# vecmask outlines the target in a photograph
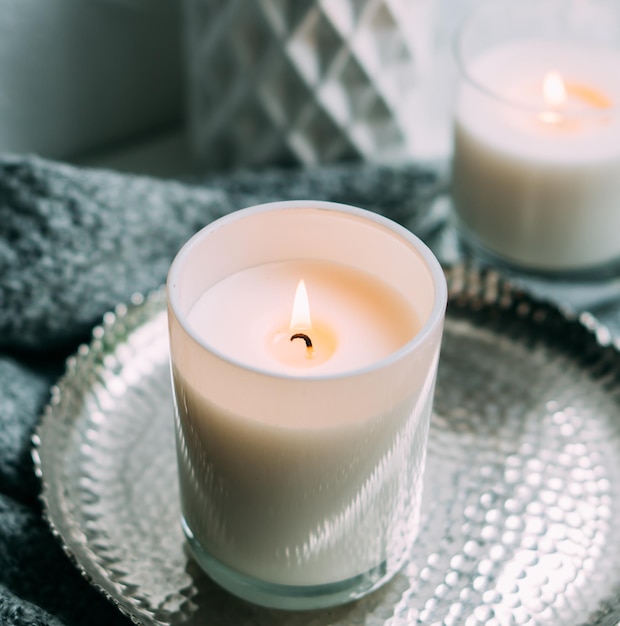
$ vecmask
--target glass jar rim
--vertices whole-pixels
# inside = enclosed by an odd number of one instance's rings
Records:
[[[297,381],[316,383],[328,380],[350,379],[386,368],[413,353],[420,351],[443,324],[446,309],[448,294],[444,272],[438,260],[427,245],[413,233],[403,226],[384,216],[369,210],[341,203],[319,200],[288,200],[259,204],[235,211],[215,220],[193,235],[179,250],[170,267],[166,289],[170,313],[174,316],[185,334],[192,339],[196,345],[212,354],[222,361],[246,371],[276,379],[293,379]],[[348,369],[341,372],[317,375],[294,375],[265,369],[247,364],[217,350],[206,341],[190,326],[179,302],[179,291],[176,285],[178,277],[192,248],[200,245],[202,241],[223,226],[248,216],[295,210],[300,211],[317,210],[338,213],[346,217],[362,219],[403,240],[415,252],[433,284],[433,302],[427,319],[422,325],[418,333],[397,350],[379,360],[363,367]]]

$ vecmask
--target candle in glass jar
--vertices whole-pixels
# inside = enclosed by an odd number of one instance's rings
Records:
[[[521,266],[543,270],[590,269],[620,258],[620,205],[620,52],[577,44],[529,40],[517,43],[499,44],[468,60],[456,109],[453,175],[453,194],[456,212],[464,229],[485,248],[502,258]]]
[[[281,608],[314,608],[358,598],[390,579],[403,564],[417,533],[426,443],[446,300],[445,280],[439,264],[426,247],[410,233],[387,219],[355,208],[323,202],[289,202],[255,207],[216,221],[188,242],[173,264],[168,279],[170,343],[175,402],[182,522],[192,550],[201,565],[219,584],[250,601]]]

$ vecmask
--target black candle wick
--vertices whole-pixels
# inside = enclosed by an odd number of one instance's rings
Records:
[[[312,342],[309,336],[303,333],[296,333],[291,336],[290,341],[292,341],[295,339],[300,338],[304,340],[307,348],[311,348],[312,346]]]

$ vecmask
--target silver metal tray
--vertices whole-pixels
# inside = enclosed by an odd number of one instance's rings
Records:
[[[459,624],[467,626],[521,624],[617,624],[620,619],[620,508],[620,356],[608,333],[590,317],[571,318],[552,306],[534,302],[495,275],[458,267],[447,271],[450,296],[429,445],[422,528],[411,562],[384,588],[361,601],[331,610],[293,613],[262,609],[237,600],[213,585],[188,556],[178,520],[176,472],[164,292],[157,292],[107,314],[89,346],[84,346],[68,362],[67,372],[55,388],[34,440],[33,456],[42,484],[46,516],[65,549],[87,578],[138,624],[237,625],[241,626]]]

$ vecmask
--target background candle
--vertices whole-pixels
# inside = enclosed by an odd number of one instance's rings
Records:
[[[488,7],[469,19],[460,35],[458,52],[464,77],[456,107],[453,176],[454,205],[466,239],[508,261],[531,269],[554,270],[592,269],[620,259],[620,94],[620,7],[605,2],[583,3],[542,1]],[[565,91],[556,102],[553,95],[544,96],[544,78],[551,73],[561,76]]]
[[[416,535],[426,441],[446,297],[443,274],[435,258],[411,233],[376,215],[341,205],[295,202],[256,207],[216,221],[187,243],[173,264],[168,280],[171,354],[176,403],[182,515],[190,546],[206,571],[222,585],[254,602],[287,608],[321,606],[361,596],[389,579],[402,565]],[[283,328],[288,332],[294,291],[301,277],[307,284],[312,320],[334,343],[330,356],[317,364],[301,368],[272,354],[271,338]]]

